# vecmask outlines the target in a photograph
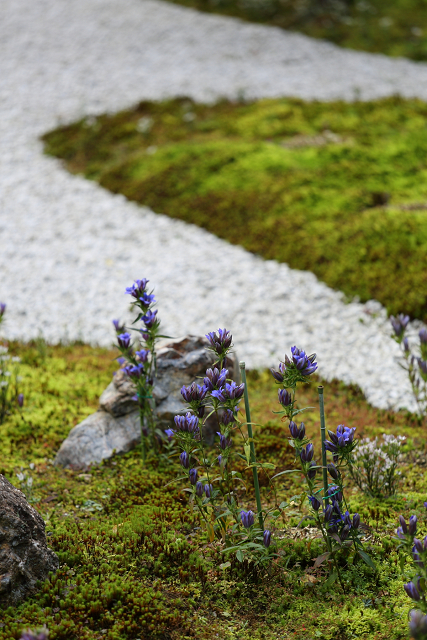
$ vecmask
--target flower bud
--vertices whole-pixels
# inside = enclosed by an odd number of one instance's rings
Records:
[[[198,497],[202,497],[204,491],[203,486],[201,482],[197,482],[196,485],[196,494]]]
[[[342,542],[345,541],[348,536],[350,530],[350,526],[349,525],[345,525],[341,531],[340,536],[340,538]]]
[[[254,525],[254,513],[250,510],[246,512],[242,510],[241,513],[241,518],[243,526],[248,529],[249,528]]]
[[[399,517],[399,522],[403,532],[405,535],[408,531],[408,530],[406,522],[403,516],[401,514]]]
[[[338,471],[334,464],[330,463],[327,465],[327,469],[329,473],[333,480],[337,480],[338,478]]]
[[[204,491],[207,498],[209,498],[212,496],[213,488],[212,484],[205,484],[204,487]]]
[[[196,468],[193,468],[189,470],[189,477],[191,485],[195,485],[197,481],[198,476],[198,472]]]
[[[409,583],[404,585],[404,589],[407,594],[412,600],[416,601],[420,601],[421,598],[419,593],[417,589],[414,584],[411,582]]]
[[[263,536],[263,537],[264,546],[267,548],[270,546],[271,542],[271,533],[269,530],[265,530]]]
[[[190,458],[187,452],[185,451],[183,451],[180,455],[180,462],[184,469],[189,469],[190,463]]]
[[[289,426],[290,433],[293,439],[298,439],[299,430],[298,426],[294,421],[290,421]]]
[[[415,538],[414,537],[413,544],[414,542],[413,546],[412,551],[417,551],[415,552],[422,553],[423,551],[423,545],[421,541],[419,539]]]
[[[416,533],[417,525],[417,518],[415,515],[411,515],[413,516],[410,516],[408,527],[408,532],[410,535],[414,535]]]
[[[332,516],[333,510],[333,509],[332,505],[328,505],[324,510],[324,518],[325,522],[329,522]]]
[[[130,345],[131,338],[130,333],[126,332],[117,336],[118,343],[120,347],[124,349],[128,349]]]
[[[20,408],[22,408],[24,404],[24,395],[23,393],[19,393],[17,397],[17,401]]]
[[[270,370],[274,378],[280,383],[282,383],[284,379],[283,375],[280,373],[271,368]]]
[[[278,395],[279,403],[280,403],[285,407],[291,405],[292,401],[292,397],[290,393],[285,389],[279,389],[278,391]]]
[[[353,520],[352,525],[354,529],[358,529],[360,525],[360,515],[357,513],[355,513],[353,517]]]
[[[320,509],[321,505],[321,502],[314,496],[309,496],[308,498],[314,511],[316,511],[316,512]]]
[[[315,461],[311,461],[310,464],[310,466],[307,472],[307,475],[310,480],[312,480],[315,478],[317,470]]]
[[[314,448],[313,446],[310,442],[305,449],[303,448],[300,453],[301,457],[302,462],[309,462],[312,460],[314,453]]]

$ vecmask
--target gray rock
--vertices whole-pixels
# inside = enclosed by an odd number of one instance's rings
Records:
[[[136,404],[132,399],[136,392],[135,386],[121,369],[116,375],[101,396],[99,410],[72,429],[68,437],[62,444],[55,459],[55,464],[71,468],[80,469],[110,457],[115,453],[125,453],[134,447],[140,440],[140,430],[139,413],[135,410]],[[183,385],[189,385],[195,380],[200,384],[207,368],[215,363],[215,355],[206,349],[208,342],[205,337],[186,336],[175,340],[166,339],[158,343],[156,352],[157,364],[157,373],[153,390],[155,404],[154,413],[157,427],[163,430],[173,426],[174,415],[185,413],[187,409],[180,392]],[[205,425],[203,433],[207,444],[212,444],[217,427],[215,418],[211,416]],[[226,363],[231,379],[240,380],[237,357],[227,359]]]
[[[55,464],[74,469],[84,469],[93,463],[98,463],[113,456],[114,453],[120,454],[131,450],[140,440],[140,432],[139,411],[134,411],[119,417],[115,417],[105,411],[99,410],[72,429],[66,439],[62,444],[55,458]]]
[[[59,562],[55,553],[47,547],[44,521],[34,508],[28,503],[23,493],[12,485],[0,473],[0,605],[4,607],[14,606],[25,598],[34,594],[37,590],[36,582],[45,580],[50,572],[58,568]]]

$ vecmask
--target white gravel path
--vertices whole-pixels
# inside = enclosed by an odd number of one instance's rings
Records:
[[[185,94],[199,100],[213,100],[221,96],[235,97],[296,96],[309,99],[368,99],[397,93],[427,99],[427,65],[350,51],[281,30],[204,14],[153,0],[2,0],[0,12],[0,299],[8,303],[5,332],[8,338],[28,339],[43,334],[50,342],[79,338],[91,343],[108,344],[112,341],[111,318],[126,316],[129,298],[122,292],[136,277],[149,277],[156,290],[165,331],[171,335],[193,332],[198,334],[224,326],[232,329],[239,356],[252,368],[274,364],[293,343],[317,353],[321,374],[359,384],[373,404],[382,407],[407,405],[408,389],[406,378],[396,363],[397,347],[389,338],[384,313],[375,305],[344,304],[340,294],[330,290],[310,273],[291,270],[285,265],[264,261],[199,229],[139,207],[63,170],[58,162],[43,156],[39,136],[56,125],[85,115],[121,109],[141,100]],[[372,317],[371,311],[380,310],[379,318]]]

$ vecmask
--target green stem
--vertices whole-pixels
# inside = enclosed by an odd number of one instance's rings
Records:
[[[241,378],[244,385],[244,397],[246,418],[248,433],[250,440],[251,462],[253,466],[253,472],[254,484],[256,499],[259,522],[261,531],[264,531],[264,524],[263,520],[261,499],[258,475],[256,464],[255,447],[254,447],[252,427],[248,394],[246,377],[245,362],[240,362],[239,365],[240,366]]]
[[[326,438],[325,435],[326,428],[325,427],[324,399],[323,392],[323,386],[318,386],[319,401],[320,413],[321,435],[322,461],[322,466],[323,482],[325,502],[327,506],[329,502],[327,498],[326,499],[328,489],[327,468],[326,449],[325,451],[324,443]]]

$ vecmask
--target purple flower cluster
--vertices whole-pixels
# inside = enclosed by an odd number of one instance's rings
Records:
[[[190,434],[197,439],[200,437],[200,433],[199,422],[198,417],[193,415],[188,411],[185,416],[178,415],[174,417],[174,421],[176,429],[174,433],[186,433]]]
[[[285,361],[279,364],[279,371],[271,370],[272,375],[278,383],[288,382],[290,387],[295,381],[300,381],[314,373],[318,367],[317,362],[315,362],[316,354],[307,355],[306,352],[293,345],[291,348],[291,359],[285,354]],[[279,394],[279,402],[283,403]]]
[[[225,329],[218,329],[218,332],[209,332],[206,336],[210,344],[210,348],[222,361],[232,346],[232,336],[229,331]]]
[[[325,441],[324,444],[325,449],[335,454],[340,453],[344,450],[348,450],[353,444],[354,438],[355,428],[349,428],[342,424],[337,426],[336,433],[332,431],[328,430],[328,432],[330,439]]]

